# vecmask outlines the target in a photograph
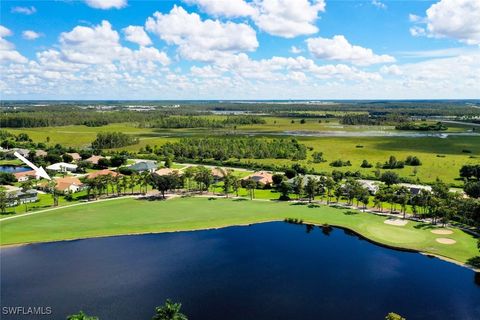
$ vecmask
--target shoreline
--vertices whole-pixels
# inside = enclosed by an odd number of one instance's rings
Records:
[[[95,236],[82,237],[49,241],[41,241],[0,245],[0,250],[5,249],[9,249],[38,244],[50,244],[82,240],[106,238],[117,237],[130,236],[151,235],[167,233],[189,232],[215,230],[232,227],[242,227],[265,223],[278,222],[285,222],[282,220],[267,220],[249,223],[235,224],[217,226],[202,228],[182,229],[146,232],[137,232],[118,234],[95,235]],[[328,226],[344,230],[351,232],[362,239],[367,241],[375,245],[383,247],[392,250],[421,254],[427,257],[433,257],[471,270],[474,272],[480,272],[480,269],[476,268],[475,267],[448,257],[441,255],[427,252],[416,249],[406,248],[388,244],[375,240],[371,239],[364,235],[356,231],[344,226],[329,224],[327,224]],[[299,225],[313,225],[317,227],[321,227],[325,225],[304,221]]]

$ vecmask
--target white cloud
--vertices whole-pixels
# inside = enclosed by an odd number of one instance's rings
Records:
[[[253,2],[258,12],[253,18],[257,26],[264,31],[270,34],[287,38],[292,38],[301,35],[307,35],[317,33],[319,28],[315,25],[319,12],[325,12],[325,4],[324,0],[258,0]]]
[[[93,8],[100,9],[104,10],[113,8],[117,9],[121,9],[127,5],[127,0],[85,0],[86,4],[91,7]]]
[[[372,0],[371,3],[373,5],[378,8],[383,9],[387,9],[387,8],[386,4],[385,4],[379,0]]]
[[[22,14],[29,15],[36,13],[36,8],[33,6],[28,7],[24,7],[16,6],[18,7],[13,7],[11,10],[12,13],[18,13]]]
[[[251,16],[255,14],[255,9],[249,4],[243,0],[184,0],[185,3],[197,5],[201,10],[209,14],[214,16],[235,17]]]
[[[325,11],[325,0],[254,0],[250,2],[243,0],[183,0],[189,4],[195,4],[203,11],[214,16],[233,17],[249,17],[261,30],[273,35],[287,38],[291,38],[302,35],[315,34],[318,30],[316,23],[319,13]]]
[[[290,52],[294,54],[298,54],[302,52],[303,50],[295,46],[291,46],[290,51]]]
[[[125,35],[126,39],[127,40],[131,42],[136,43],[141,46],[147,46],[152,44],[152,42],[142,26],[129,26],[123,29],[122,29]]]
[[[169,44],[177,45],[180,55],[185,58],[190,60],[211,61],[219,59],[231,54],[248,51],[254,51],[258,46],[255,30],[245,23],[223,22],[208,19],[203,21],[198,14],[186,12],[183,8],[175,5],[171,11],[167,14],[156,12],[153,17],[149,17],[146,22],[146,27],[147,31],[152,32]]]
[[[383,74],[392,75],[400,75],[403,73],[397,65],[385,65],[380,68],[380,72]]]
[[[353,64],[363,66],[381,63],[395,62],[395,58],[388,55],[377,55],[370,49],[350,44],[346,38],[342,35],[335,35],[332,39],[317,37],[319,38],[311,38],[306,40],[309,51],[318,59],[345,61],[349,62]]]
[[[42,36],[41,34],[36,32],[32,30],[26,30],[22,32],[22,37],[27,40],[34,40]]]
[[[416,26],[410,29],[411,35],[418,36],[426,35],[431,37],[444,38],[452,38],[471,45],[480,44],[480,0],[441,0],[427,9],[425,18],[420,18],[414,15],[410,15],[410,20],[416,23],[425,24],[425,28]]]
[[[1,25],[0,26],[0,62],[5,63],[5,62],[18,63],[26,63],[28,60],[17,51],[15,50],[15,46],[10,42],[3,38],[8,37],[14,34],[9,29]]]

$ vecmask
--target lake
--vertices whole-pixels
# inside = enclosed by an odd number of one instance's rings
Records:
[[[32,169],[28,167],[9,165],[0,165],[0,172],[9,173],[13,173],[24,172],[32,170]]]
[[[150,320],[155,306],[160,305],[168,298],[183,303],[182,311],[192,319],[210,320],[281,319],[383,319],[388,312],[395,311],[409,319],[480,319],[480,277],[471,270],[434,258],[415,253],[392,250],[373,244],[339,228],[326,229],[275,222],[242,227],[232,227],[215,230],[112,237],[31,245],[1,249],[1,306],[37,306],[52,307],[52,316],[24,317],[3,315],[1,319],[65,319],[66,315],[82,310],[103,320]]]

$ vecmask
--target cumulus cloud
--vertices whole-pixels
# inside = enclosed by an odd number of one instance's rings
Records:
[[[410,15],[410,20],[422,26],[415,26],[410,29],[411,34],[415,36],[427,36],[441,38],[452,38],[471,45],[475,45],[480,44],[480,25],[479,21],[480,13],[480,1],[476,0],[442,0],[429,7],[426,12],[426,17],[422,18],[414,15]]]
[[[287,38],[291,38],[302,35],[309,35],[318,32],[316,24],[319,13],[325,11],[325,0],[254,0],[250,2],[243,0],[184,0],[184,2],[197,5],[203,11],[214,16],[233,17],[248,17],[263,31],[273,35]]]
[[[331,39],[318,37],[316,38],[311,38],[306,40],[308,48],[312,55],[319,59],[345,61],[357,65],[364,66],[381,63],[395,62],[395,58],[388,55],[377,55],[370,49],[350,44],[346,38],[342,35],[336,35]]]
[[[29,15],[36,13],[37,10],[36,9],[34,6],[27,7],[23,7],[17,6],[15,8],[14,6],[11,10],[12,13],[18,13],[22,14]]]
[[[27,40],[34,40],[42,36],[43,35],[39,33],[32,30],[26,30],[22,32],[22,37]]]
[[[131,42],[136,43],[141,46],[147,46],[152,44],[152,42],[142,26],[129,26],[123,29],[122,29],[125,35],[126,40],[130,41]]]
[[[263,0],[254,2],[257,12],[252,18],[260,29],[270,34],[287,38],[292,38],[301,35],[309,35],[318,32],[318,28],[315,24],[318,18],[319,12],[325,12],[325,4],[324,0]]]
[[[28,60],[17,51],[15,50],[15,46],[10,42],[3,38],[10,37],[13,33],[7,28],[1,25],[0,26],[0,62],[3,63],[13,62],[18,63],[26,63]]]
[[[149,17],[145,23],[147,31],[154,33],[160,38],[170,44],[178,45],[178,50],[181,56],[189,60],[211,61],[239,52],[254,51],[258,46],[255,30],[245,23],[224,22],[208,19],[203,21],[197,13],[189,13],[179,6],[174,6],[170,12],[165,14],[158,12],[154,13],[153,17]]]
[[[249,4],[243,0],[184,0],[185,3],[197,5],[201,10],[213,16],[236,17],[251,16],[255,14],[255,9]]]
[[[98,25],[91,27],[81,26],[77,26],[69,32],[65,32],[61,34],[59,39],[61,51],[65,59],[73,63],[88,64],[108,64],[114,61],[121,61],[125,62],[135,57],[145,58],[142,60],[155,61],[165,65],[169,64],[169,60],[165,53],[161,52],[154,48],[147,50],[141,47],[140,51],[134,51],[121,45],[119,41],[119,35],[117,31],[113,30],[111,24],[105,20]],[[148,52],[149,54],[142,54],[142,52]],[[155,50],[156,54],[152,54]]]
[[[127,0],[85,0],[86,4],[91,7],[93,8],[105,10],[114,8],[116,9],[120,9],[126,6],[127,4]]]

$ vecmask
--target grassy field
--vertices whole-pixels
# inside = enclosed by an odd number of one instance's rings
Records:
[[[124,199],[75,206],[4,221],[0,221],[0,244],[4,245],[62,240],[128,234],[194,230],[281,220],[288,218],[302,219],[305,223],[322,224],[327,223],[331,225],[345,227],[361,234],[369,239],[386,245],[416,250],[449,258],[463,263],[478,254],[475,238],[455,228],[453,235],[446,236],[457,241],[455,245],[444,245],[434,241],[439,236],[430,232],[432,227],[411,221],[404,227],[387,225],[384,223],[385,217],[350,210],[275,202],[222,199],[210,200],[206,198],[184,198],[165,201],[155,201]]]
[[[461,186],[462,182],[457,180],[460,167],[465,163],[480,163],[480,136],[450,136],[444,139],[433,137],[394,137],[390,136],[374,137],[365,137],[360,134],[369,131],[383,130],[387,133],[396,131],[391,127],[365,126],[344,126],[339,124],[337,120],[313,119],[307,119],[305,124],[301,124],[299,119],[287,118],[265,117],[267,124],[244,126],[239,126],[237,130],[225,129],[163,129],[139,128],[134,124],[113,124],[100,127],[72,126],[24,129],[7,129],[16,134],[23,132],[27,133],[35,142],[45,142],[49,140],[50,146],[59,143],[68,147],[86,147],[94,140],[98,132],[113,131],[118,131],[138,136],[140,143],[122,149],[130,151],[137,151],[148,144],[152,146],[161,145],[169,141],[175,141],[183,136],[196,136],[223,135],[227,133],[254,133],[261,136],[275,137],[288,131],[332,132],[343,131],[353,133],[359,136],[337,137],[296,137],[299,141],[312,148],[307,159],[299,162],[319,172],[330,172],[334,169],[328,164],[336,159],[351,160],[352,167],[335,168],[342,171],[358,171],[373,176],[375,169],[364,169],[359,167],[364,158],[374,165],[378,162],[383,163],[392,155],[396,156],[398,160],[403,160],[410,155],[417,155],[424,164],[417,168],[418,172],[414,176],[413,167],[406,167],[397,171],[401,176],[406,177],[426,183],[434,182],[437,177],[452,185]],[[280,164],[291,165],[294,161],[278,159],[245,159],[245,161],[267,164]],[[323,152],[327,162],[321,163],[312,163],[311,154],[315,151]],[[461,125],[450,125],[449,131],[459,131],[466,132],[470,127]],[[464,153],[467,149],[472,153]]]

